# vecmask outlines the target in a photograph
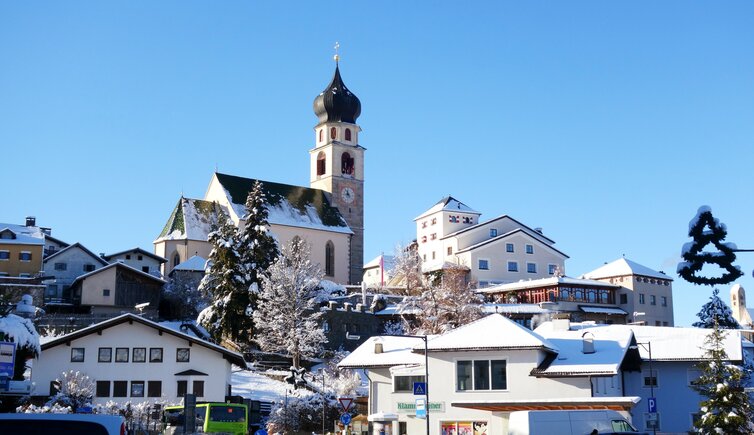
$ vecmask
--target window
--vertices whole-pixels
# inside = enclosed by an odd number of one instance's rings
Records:
[[[337,131],[335,127],[331,127],[330,132],[330,138],[334,140],[337,136]]]
[[[449,222],[452,223],[457,223],[459,222],[459,218],[460,217],[451,215],[450,217],[449,215]]]
[[[137,258],[138,261],[142,261],[143,260],[143,256],[142,255],[138,255]]]
[[[518,266],[517,262],[511,261],[509,261],[508,264],[508,271],[511,272],[518,272]]]
[[[23,262],[29,262],[32,260],[32,256],[31,252],[25,251],[23,251],[19,253],[19,260]]]
[[[661,299],[661,306],[666,307],[667,307],[667,298],[666,296],[662,296]]]
[[[456,386],[458,391],[479,390],[503,390],[507,389],[507,369],[505,360],[476,360],[472,361],[457,361],[456,366],[456,375],[457,379]]]
[[[99,348],[98,351],[98,362],[101,362],[108,363],[112,362],[112,348]]]
[[[110,295],[110,289],[103,289],[103,294],[102,292],[103,297],[109,297]]]
[[[83,265],[83,271],[86,272],[91,272],[95,270],[95,265],[91,264],[87,264]]]
[[[179,254],[176,253],[173,258],[173,267],[175,267],[180,264],[180,258]]]
[[[148,381],[147,384],[147,391],[148,397],[161,397],[162,393],[161,388],[161,381]]]
[[[497,230],[498,229],[492,228],[489,231],[490,237],[496,237],[498,235]]]
[[[317,157],[316,166],[316,172],[317,176],[320,176],[325,175],[326,171],[326,157],[324,152],[319,152]]]
[[[427,241],[427,236],[422,236],[421,241],[423,242],[421,243],[426,243]]]
[[[110,381],[96,381],[96,396],[99,397],[110,397]]]
[[[149,273],[149,266],[142,266],[142,271],[145,273]]]
[[[463,216],[462,222],[465,224],[469,224],[473,223],[473,221],[471,217],[469,217],[465,216],[464,218]]]
[[[488,260],[484,259],[479,259],[478,264],[478,269],[481,270],[488,270],[489,268]]]
[[[550,275],[554,275],[556,272],[558,267],[554,264],[548,264],[548,274]]]
[[[437,235],[436,233],[432,233],[430,236],[430,240],[435,240],[437,239]]]
[[[645,295],[643,293],[639,293],[639,303],[641,304],[645,304]]]
[[[626,304],[628,303],[627,298],[627,294],[620,294],[620,304]]]
[[[163,349],[161,348],[150,348],[150,352],[149,361],[151,363],[162,362],[163,360]]]
[[[113,384],[113,397],[127,397],[128,386],[128,382],[126,381],[114,381]]]
[[[190,349],[188,348],[178,348],[176,352],[176,362],[189,362],[190,360]]]
[[[530,273],[537,273],[537,268],[535,263],[527,263],[527,272]]]
[[[126,260],[130,260],[131,259],[131,255],[129,254],[128,254],[125,256]]]
[[[642,372],[643,381],[643,385],[646,389],[651,387],[656,388],[658,387],[658,377],[657,370],[652,370],[650,374],[650,370],[646,370]]]
[[[204,381],[199,380],[195,380],[194,382],[193,380],[193,387],[192,391],[195,396],[198,397],[203,397],[204,395]]]
[[[187,391],[188,381],[184,380],[178,380],[177,383],[177,397],[183,397],[186,395]]]
[[[436,259],[436,255],[435,251],[432,251],[432,260],[435,260]]]
[[[437,218],[432,218],[431,221],[431,225],[436,225],[437,221]]]
[[[351,141],[352,139],[352,133],[350,129],[348,128],[346,128],[345,131],[345,140],[347,141]]]
[[[84,362],[85,358],[85,349],[83,348],[72,348],[71,351],[71,362]]]
[[[447,250],[447,255],[452,255],[452,247],[448,247]]]
[[[650,295],[650,305],[656,305],[656,296],[654,295]]]
[[[534,249],[533,245],[528,244],[524,246],[526,247],[525,248],[526,254],[534,254]]]
[[[132,381],[131,384],[131,397],[144,397],[144,393],[145,383],[144,381]]]
[[[506,243],[506,252],[511,253],[515,252],[514,251],[514,244],[512,243]]]
[[[129,348],[116,348],[115,359],[115,363],[122,362],[128,362],[129,360]]]
[[[54,270],[59,271],[66,271],[67,269],[67,263],[54,263]]]
[[[146,362],[146,348],[133,348],[132,355],[132,362],[136,363],[138,362],[142,362],[140,363]]]
[[[0,260],[4,261],[8,261],[10,257],[9,251],[5,250],[0,250]]]
[[[334,266],[335,262],[334,255],[334,246],[333,242],[327,241],[325,248],[325,275],[333,277],[334,275]]]
[[[323,140],[323,129],[320,129],[319,132],[319,142],[322,142]]]
[[[427,227],[427,223],[428,222],[424,221],[422,223],[422,228],[426,228]]]
[[[349,152],[343,152],[341,158],[341,168],[342,174],[349,175],[354,175],[354,162],[355,164],[354,158],[350,156]]]

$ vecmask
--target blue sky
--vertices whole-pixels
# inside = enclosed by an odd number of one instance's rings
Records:
[[[622,256],[673,275],[689,222],[700,205],[707,204],[729,228],[729,240],[744,248],[754,248],[752,189],[754,185],[754,50],[754,2],[500,2],[324,2],[74,1],[68,2],[0,2],[0,145],[4,185],[0,190],[0,222],[22,223],[25,215],[34,215],[64,241],[81,242],[96,252],[113,252],[137,245],[149,249],[180,195],[202,197],[215,167],[226,173],[300,185],[308,185],[308,150],[314,145],[312,99],[331,81],[333,44],[340,41],[344,82],[362,99],[361,144],[366,147],[366,260],[414,238],[413,218],[449,193],[491,218],[504,213],[546,232],[569,257],[565,272],[574,277]],[[712,292],[675,279],[674,287],[676,323],[687,326]],[[747,274],[740,282],[754,293],[754,255],[740,254],[737,262]]]

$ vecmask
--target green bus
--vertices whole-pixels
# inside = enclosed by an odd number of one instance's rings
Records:
[[[239,435],[244,435],[248,433],[248,407],[244,404],[237,404],[213,402],[207,403],[197,403],[195,408],[196,414],[196,431],[190,433],[215,433]],[[184,405],[165,407],[162,414],[163,434],[182,434],[186,433],[184,426],[185,422]]]

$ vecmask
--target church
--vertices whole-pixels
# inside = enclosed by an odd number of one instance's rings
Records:
[[[314,100],[314,112],[318,119],[314,132],[314,146],[310,151],[310,187],[304,187],[260,180],[266,197],[271,232],[281,246],[297,236],[310,243],[312,260],[320,265],[325,274],[325,279],[341,284],[358,284],[362,279],[364,235],[364,148],[359,145],[360,128],[356,121],[361,111],[361,102],[346,86],[342,80],[336,55],[336,68],[331,83]],[[162,275],[166,276],[178,265],[195,256],[207,259],[212,248],[208,241],[208,235],[217,220],[218,213],[224,213],[239,229],[244,226],[245,201],[256,179],[214,172],[203,199],[180,197],[161,232],[154,242],[154,253],[168,260],[163,266]]]

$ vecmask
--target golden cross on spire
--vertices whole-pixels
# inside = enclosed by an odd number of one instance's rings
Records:
[[[334,59],[336,63],[336,65],[339,61],[340,57],[338,53],[340,46],[339,42],[336,41],[335,45],[334,46],[335,52]]]

